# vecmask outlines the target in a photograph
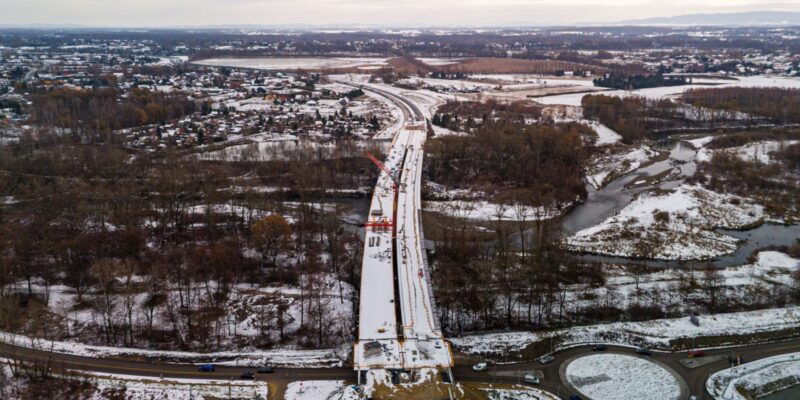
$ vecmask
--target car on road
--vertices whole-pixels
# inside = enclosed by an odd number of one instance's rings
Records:
[[[254,380],[255,378],[255,374],[251,371],[245,371],[240,375],[240,379],[247,380]]]
[[[555,357],[551,355],[547,355],[543,356],[538,359],[539,363],[544,364],[546,364],[554,361],[555,359]]]
[[[215,370],[215,365],[213,364],[203,364],[198,367],[198,371],[201,372],[214,372]]]
[[[635,352],[638,354],[646,356],[650,356],[652,355],[652,351],[649,349],[645,347],[640,347],[635,350]]]
[[[705,352],[702,350],[690,350],[688,353],[688,357],[691,358],[705,357]]]
[[[593,347],[593,351],[597,351],[595,352],[601,351],[605,351],[607,350],[607,346],[604,344],[595,344]]]
[[[477,372],[486,371],[488,368],[488,364],[485,362],[481,362],[474,365],[473,364],[472,370]]]
[[[273,373],[274,371],[274,367],[271,365],[265,365],[261,367],[260,367],[255,371],[260,374]]]
[[[523,377],[523,381],[528,384],[536,385],[540,385],[540,380],[538,376],[531,374],[527,374]]]

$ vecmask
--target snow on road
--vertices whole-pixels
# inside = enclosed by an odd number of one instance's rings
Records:
[[[706,382],[707,391],[717,400],[744,400],[761,397],[800,384],[800,353],[793,353],[763,359],[747,363],[715,373]]]
[[[397,219],[398,282],[400,290],[405,352],[405,366],[412,368],[435,367],[452,367],[452,362],[447,345],[438,326],[424,247],[422,240],[422,229],[420,220],[423,152],[423,146],[427,134],[424,123],[401,130],[401,141],[405,140],[406,154],[402,177],[403,187],[399,194],[397,206]]]
[[[568,383],[593,400],[620,400],[637,399],[660,400],[675,400],[681,397],[681,386],[671,372],[657,364],[646,359],[627,355],[609,353],[591,355],[578,358],[568,364],[565,374]]]
[[[370,209],[371,222],[393,221],[396,231],[396,256],[392,254],[392,228],[374,228],[367,229],[362,270],[359,329],[359,343],[355,346],[354,369],[359,370],[382,368],[419,368],[452,367],[449,348],[436,324],[435,308],[429,283],[420,222],[423,145],[427,136],[425,122],[404,121],[403,126],[395,132],[385,166],[402,179],[395,205],[393,182],[385,172],[380,176]],[[420,105],[418,101],[408,99],[402,90],[388,86],[371,84],[366,86],[382,93],[405,98],[416,106],[423,115],[427,116],[437,99],[431,96],[431,102]],[[399,298],[394,297],[393,256],[397,265]],[[398,303],[404,341],[399,343],[396,310]],[[409,107],[411,114],[416,113]]]

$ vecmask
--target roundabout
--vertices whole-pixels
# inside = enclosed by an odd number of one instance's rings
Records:
[[[652,400],[676,400],[688,397],[688,387],[684,380],[675,372],[668,367],[649,358],[613,352],[586,355],[573,357],[562,364],[559,370],[561,380],[573,390],[581,394],[584,399],[601,400],[645,399]]]

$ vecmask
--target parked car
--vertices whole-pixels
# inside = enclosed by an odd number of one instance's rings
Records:
[[[571,396],[570,396],[569,400],[581,400],[583,399],[579,396],[577,395],[573,395]]]
[[[488,368],[488,364],[484,362],[482,362],[474,365],[473,364],[472,370],[478,372],[482,371],[486,371]]]
[[[636,349],[636,353],[642,355],[647,356],[651,356],[652,354],[651,350],[647,348],[643,347],[640,347]]]
[[[256,371],[256,372],[261,374],[272,373],[274,372],[274,367],[271,365],[265,365],[261,367],[259,367]]]
[[[201,372],[214,372],[215,370],[215,365],[213,364],[203,364],[198,367],[198,371]]]
[[[255,378],[255,374],[251,371],[244,371],[240,376],[241,379],[246,380],[254,380]]]
[[[702,350],[690,350],[688,353],[688,357],[692,358],[703,357],[705,356],[705,352]]]
[[[534,385],[538,385],[540,384],[540,380],[538,376],[531,374],[526,374],[523,379],[525,383]]]
[[[605,351],[607,350],[607,346],[604,344],[595,344],[593,347],[593,351]]]
[[[539,362],[542,364],[546,364],[554,361],[555,359],[555,357],[551,355],[546,355],[539,358]]]

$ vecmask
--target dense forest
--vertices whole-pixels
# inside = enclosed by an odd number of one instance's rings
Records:
[[[541,201],[547,204],[572,202],[577,198],[585,196],[582,169],[586,154],[584,150],[585,137],[593,134],[590,129],[578,124],[526,125],[524,120],[539,117],[539,108],[515,104],[499,106],[492,112],[492,104],[468,103],[454,104],[450,103],[439,109],[438,122],[456,130],[469,132],[468,136],[447,136],[430,140],[426,146],[426,168],[427,178],[434,182],[450,187],[470,189],[500,196],[504,193],[522,190],[536,195],[528,196],[531,202]]]
[[[252,163],[203,162],[183,154],[137,154],[109,144],[77,144],[63,137],[46,137],[0,148],[0,204],[0,309],[0,330],[60,339],[74,337],[87,343],[152,348],[204,350],[246,347],[268,348],[288,342],[305,347],[329,347],[351,340],[353,324],[334,312],[353,303],[359,275],[361,241],[342,219],[350,206],[332,193],[339,189],[355,190],[373,182],[377,175],[364,158],[322,158],[314,150],[290,160]],[[261,285],[287,285],[300,288],[299,297],[258,292]],[[74,304],[63,310],[60,302],[69,297]],[[361,154],[344,148],[331,154]],[[236,333],[244,325],[250,333]]]
[[[39,126],[63,128],[77,137],[83,136],[90,140],[108,136],[112,131],[124,128],[160,123],[184,116],[195,111],[198,107],[194,102],[187,99],[185,95],[164,93],[135,88],[125,93],[113,88],[79,90],[66,88],[32,94],[31,122]]]
[[[766,118],[777,124],[800,123],[800,89],[772,88],[759,88],[729,87],[727,88],[715,88],[693,89],[686,92],[683,97],[684,101],[696,107],[723,110],[746,114],[750,121],[759,117]]]
[[[682,119],[677,110],[677,105],[669,100],[653,100],[640,97],[627,97],[623,98],[615,96],[599,95],[588,95],[583,97],[582,102],[584,116],[588,119],[598,120],[620,134],[624,143],[629,144],[648,138],[648,133],[654,130],[675,127],[675,121]]]
[[[616,74],[612,74],[605,77],[594,79],[594,85],[596,86],[624,90],[635,90],[639,89],[669,86],[678,86],[687,84],[686,78],[680,78],[666,77],[662,74],[650,75],[633,75],[625,76]]]
[[[723,150],[766,140],[779,141],[786,144],[772,154],[773,162],[767,163],[745,159],[735,154],[724,151],[715,151],[710,161],[701,163],[694,180],[715,191],[733,193],[742,196],[756,199],[763,204],[771,215],[782,217],[788,221],[800,221],[800,187],[796,178],[800,171],[800,144],[790,144],[800,138],[800,132],[792,130],[785,131],[759,132],[738,132],[717,137],[707,145],[710,149]]]

